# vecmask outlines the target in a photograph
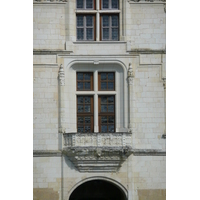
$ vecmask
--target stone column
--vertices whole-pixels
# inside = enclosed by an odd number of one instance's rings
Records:
[[[65,75],[64,70],[62,65],[61,63],[58,75],[59,77],[59,133],[64,133],[65,131],[64,123],[65,117],[64,99],[64,95],[65,79]]]
[[[129,63],[128,76],[128,103],[128,127],[130,132],[132,132],[132,131],[134,127],[134,100],[133,85],[134,83],[133,82],[134,78],[133,73],[133,69],[131,63]]]
[[[162,78],[163,82],[164,92],[164,132],[163,137],[166,138],[166,78]]]

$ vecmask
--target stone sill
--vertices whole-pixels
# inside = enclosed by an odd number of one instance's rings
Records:
[[[126,44],[126,42],[124,41],[77,41],[72,43],[76,44]]]
[[[157,1],[159,0],[151,2],[149,1],[140,1],[136,2],[133,0],[129,0],[129,3],[132,4],[166,4],[166,1],[161,1],[163,0]]]

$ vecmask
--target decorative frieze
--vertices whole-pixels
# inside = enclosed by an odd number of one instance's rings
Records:
[[[62,64],[60,65],[59,74],[59,82],[61,86],[64,86],[65,84],[65,75],[64,70]]]

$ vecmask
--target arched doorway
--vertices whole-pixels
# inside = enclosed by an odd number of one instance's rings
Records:
[[[123,191],[118,187],[112,183],[107,181],[101,180],[90,180],[92,181],[88,181],[78,186],[72,193],[69,198],[69,200],[126,200],[126,197]]]

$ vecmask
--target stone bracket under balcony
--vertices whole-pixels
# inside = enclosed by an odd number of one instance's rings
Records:
[[[64,143],[63,152],[80,172],[114,172],[118,171],[122,164],[128,157],[132,153],[131,142],[131,133],[64,133]]]

